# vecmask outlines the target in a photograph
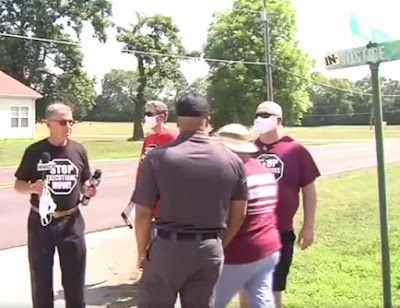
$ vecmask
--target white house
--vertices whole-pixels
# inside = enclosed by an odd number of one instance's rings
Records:
[[[43,96],[0,70],[0,139],[32,138],[35,134],[35,100]]]

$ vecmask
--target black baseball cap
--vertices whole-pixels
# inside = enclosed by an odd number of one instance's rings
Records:
[[[191,92],[186,94],[185,94],[180,98],[176,104],[176,112],[177,116],[188,117],[203,117],[209,115],[209,105],[205,97],[201,95],[196,92]]]

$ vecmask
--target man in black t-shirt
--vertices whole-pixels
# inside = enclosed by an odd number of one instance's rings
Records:
[[[30,195],[31,209],[28,220],[28,248],[32,289],[33,308],[50,308],[54,307],[53,284],[53,270],[54,254],[56,247],[59,255],[62,275],[62,282],[65,295],[66,307],[77,308],[85,307],[84,296],[86,257],[86,246],[84,236],[85,223],[78,206],[80,202],[81,193],[88,197],[95,197],[96,189],[89,186],[87,182],[91,175],[86,149],[83,145],[70,139],[71,128],[74,123],[71,107],[60,103],[49,105],[46,114],[46,122],[50,132],[50,136],[29,146],[25,151],[21,162],[15,174],[16,179],[14,188],[18,193]],[[49,154],[51,169],[42,173],[37,167],[40,160]],[[55,211],[46,212],[49,208],[42,205],[51,203],[55,207]],[[44,197],[48,197],[47,202]]]

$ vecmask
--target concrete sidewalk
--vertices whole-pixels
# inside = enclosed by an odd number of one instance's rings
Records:
[[[136,307],[137,292],[133,284],[133,272],[136,261],[136,251],[134,230],[125,227],[87,234],[86,239],[87,243],[86,300],[87,307],[105,307],[109,308],[116,307]],[[30,281],[27,246],[0,251],[0,307],[31,307]],[[54,281],[55,307],[65,307],[62,289],[58,257],[56,252],[54,266]]]

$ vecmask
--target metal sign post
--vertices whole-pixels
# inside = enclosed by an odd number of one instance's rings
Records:
[[[388,227],[388,217],[386,191],[386,178],[383,135],[383,120],[381,94],[381,87],[379,77],[379,63],[370,63],[371,77],[371,81],[373,93],[373,101],[375,113],[375,136],[376,142],[377,164],[378,176],[379,198],[380,229],[381,237],[382,272],[383,280],[383,292],[384,308],[392,308],[391,295],[391,286],[390,253]]]
[[[375,43],[370,43],[365,47],[358,48],[334,52],[325,57],[325,63],[328,69],[335,69],[369,64],[371,72],[371,82],[373,94],[373,101],[375,113],[375,134],[377,162],[379,197],[380,228],[381,242],[382,270],[384,308],[392,308],[391,287],[390,253],[388,227],[388,219],[386,181],[384,151],[383,120],[381,93],[381,88],[379,76],[379,66],[381,62],[391,61],[400,59],[400,41],[393,41],[379,44]]]

